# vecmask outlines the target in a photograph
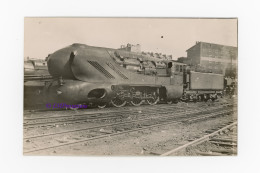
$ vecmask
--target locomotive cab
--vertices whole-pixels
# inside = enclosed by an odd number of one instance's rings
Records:
[[[186,66],[186,65],[182,63],[176,62],[172,61],[174,62],[169,62],[168,65],[168,67],[172,67],[170,69],[170,80],[171,78],[170,84],[173,85],[183,85],[183,77]]]

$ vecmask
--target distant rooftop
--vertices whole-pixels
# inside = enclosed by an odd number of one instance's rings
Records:
[[[237,47],[226,45],[219,44],[206,42],[198,41],[196,41],[196,44],[188,49],[185,51],[187,51],[192,48],[199,44],[204,44],[213,45],[225,47],[236,48],[237,48]]]

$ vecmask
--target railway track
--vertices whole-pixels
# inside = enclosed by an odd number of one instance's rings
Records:
[[[128,110],[134,108],[132,109],[139,108],[131,105],[126,105],[126,106],[119,108],[113,107],[111,106],[103,108],[91,107],[89,107],[85,109],[74,109],[58,108],[51,108],[41,109],[27,110],[24,114],[24,115],[28,115],[33,113],[33,114],[37,113],[48,112],[54,112],[52,111],[59,112],[73,112],[78,111],[78,112],[87,110],[90,111],[95,111],[99,110],[100,112],[100,110],[107,111],[111,111],[120,109],[121,110]],[[145,104],[141,106],[139,107],[151,107],[151,105]],[[156,104],[158,105],[153,105],[155,106],[166,105],[168,104]]]
[[[194,140],[183,145],[173,149],[165,153],[161,154],[161,156],[168,156],[179,155],[178,153],[190,147],[198,146],[199,145],[206,142],[216,145],[223,145],[231,147],[229,149],[223,148],[225,149],[206,149],[208,150],[207,152],[203,152],[198,150],[195,151],[196,155],[211,156],[219,156],[232,155],[236,155],[237,153],[236,149],[237,145],[237,138],[236,136],[232,136],[232,138],[226,138],[220,135],[226,134],[228,132],[233,130],[237,125],[237,121],[231,121],[229,122],[224,124],[217,129],[210,130],[208,134],[195,140]]]
[[[235,110],[229,107],[224,109],[223,107],[221,111],[206,113],[205,115],[205,111],[200,110],[189,112],[190,113],[184,112],[178,113],[178,116],[172,116],[172,114],[167,113],[164,115],[157,117],[152,117],[135,120],[130,121],[107,124],[85,128],[54,133],[47,134],[35,136],[28,136],[24,138],[25,143],[27,141],[31,142],[37,146],[45,146],[43,147],[38,147],[31,149],[36,146],[30,146],[24,149],[24,153],[27,154],[46,150],[65,146],[72,145],[88,141],[119,135],[132,132],[143,130],[155,127],[165,126],[165,125],[181,123],[186,122],[191,122],[205,119],[233,113]],[[53,140],[55,135],[55,141],[49,145],[38,141],[44,141]],[[69,139],[64,139],[64,134],[69,134],[74,137]]]
[[[160,107],[156,107],[148,108],[150,109],[144,111],[144,114],[140,109],[123,111],[121,110],[112,111],[92,112],[80,114],[68,115],[61,115],[57,116],[45,117],[24,118],[24,128],[31,128],[42,127],[60,125],[64,124],[83,123],[95,120],[100,120],[115,119],[127,117],[134,115],[138,115],[137,116],[141,113],[140,117],[141,116],[150,116],[158,114],[157,112],[159,112],[162,114],[169,113],[167,112],[172,112],[177,113],[175,112],[187,111],[187,108],[186,111],[183,107],[171,106],[164,106]],[[195,110],[208,110],[217,109],[222,107],[231,106],[230,104],[225,104],[227,105],[224,105],[212,108],[198,108]],[[190,108],[192,109],[188,109],[189,112],[194,111],[194,108]]]
[[[145,115],[147,115],[145,118],[143,113],[141,116],[143,118],[136,119],[131,121],[121,122],[117,123],[119,124],[131,122],[136,122],[145,120],[149,120],[153,118],[157,118],[172,117],[187,116],[192,115],[196,115],[198,113],[205,113],[209,111],[216,111],[221,109],[224,107],[215,107],[217,108],[200,109],[195,110],[191,111],[186,111],[178,112],[174,112],[175,114],[174,115],[168,112],[169,111],[164,112],[160,112],[160,116],[158,117],[152,117],[150,112],[146,112]],[[26,137],[23,139],[32,138],[46,136],[50,135],[49,134],[45,134],[45,135],[36,136],[32,137]],[[74,130],[70,131],[62,132],[59,134],[70,132],[79,131],[77,130]],[[104,127],[102,126],[96,126],[99,127]],[[103,126],[107,126],[109,125],[105,125]],[[83,130],[82,129],[78,129],[81,130]],[[109,116],[108,118],[110,118]],[[112,124],[114,124],[113,122]],[[82,128],[84,129],[86,128]],[[55,134],[57,134],[56,132]],[[148,116],[150,117],[147,117]]]
[[[105,111],[89,112],[81,114],[67,115],[62,115],[47,117],[26,118],[24,118],[24,128],[29,128],[45,126],[49,126],[54,124],[56,125],[65,123],[69,123],[69,124],[81,122],[82,123],[86,122],[89,120],[103,120],[111,118],[117,118],[134,115],[140,113],[144,112],[139,109],[135,110],[130,110],[124,111],[120,110],[110,111]],[[153,112],[155,110],[174,110],[172,109],[177,107],[160,107],[158,108],[152,108],[148,110],[144,111],[147,113]]]
[[[27,110],[25,113],[24,111],[24,115],[29,115],[33,113],[34,114],[46,112],[76,112],[74,111],[76,110],[68,109],[61,109],[57,108],[55,109],[45,108],[47,109],[43,109]],[[122,110],[137,109],[141,107],[146,108],[146,107],[150,109],[154,107],[159,107],[163,105],[166,106],[174,106],[178,108],[184,108],[183,106],[178,106],[173,104],[169,105],[165,104],[159,104],[155,105],[152,105],[154,106],[148,105],[143,105],[139,107],[131,106],[133,105],[128,105],[124,107],[121,107],[120,110]],[[102,109],[93,107],[89,108],[87,108],[88,111],[94,111],[98,110],[109,111],[117,110],[120,108],[111,107],[107,107]],[[185,106],[185,108],[191,108],[197,107],[199,106],[204,107],[208,105],[208,103],[206,102],[198,102],[194,105]],[[81,111],[85,111],[87,109],[78,109],[78,110],[75,111],[81,112]],[[213,102],[216,104],[222,104],[224,103]],[[186,102],[180,102],[181,104]]]

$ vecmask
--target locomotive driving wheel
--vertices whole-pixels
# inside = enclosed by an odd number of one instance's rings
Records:
[[[149,105],[154,105],[158,103],[159,101],[159,97],[157,93],[156,92],[152,92],[154,93],[151,93],[149,98],[147,99],[146,100]]]
[[[116,107],[121,107],[125,106],[126,102],[126,101],[118,97],[116,97],[111,100],[111,104]]]
[[[135,97],[129,102],[134,106],[140,106],[143,102],[143,100],[139,98]]]

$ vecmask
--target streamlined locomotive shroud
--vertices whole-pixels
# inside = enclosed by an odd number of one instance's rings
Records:
[[[50,55],[47,63],[49,72],[56,79],[48,88],[48,92],[57,99],[64,103],[73,104],[96,104],[100,107],[104,107],[110,103],[114,106],[119,107],[123,106],[128,102],[135,106],[140,105],[145,102],[152,105],[162,101],[172,102],[181,99],[189,99],[196,100],[216,97],[223,89],[223,75],[219,75],[208,73],[189,72],[184,64],[172,61],[168,61],[146,56],[146,55],[115,49],[88,46],[83,44],[74,44],[65,48],[59,50]]]

